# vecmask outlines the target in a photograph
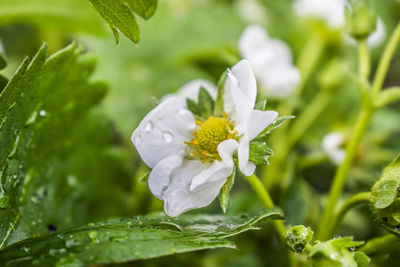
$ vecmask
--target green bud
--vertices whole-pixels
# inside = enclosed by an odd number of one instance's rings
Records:
[[[346,7],[345,11],[346,23],[347,29],[350,35],[359,40],[367,38],[370,34],[376,30],[377,18],[376,14],[374,10],[369,3],[367,4],[366,0],[349,0],[349,4]]]
[[[310,243],[313,237],[313,232],[310,227],[307,227],[302,225],[298,225],[291,228],[286,232],[285,236],[287,244],[294,252],[298,253],[302,253],[306,245]]]

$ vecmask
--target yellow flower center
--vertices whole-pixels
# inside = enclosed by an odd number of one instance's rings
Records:
[[[227,117],[225,113],[223,117],[209,117],[205,122],[197,121],[196,120],[196,124],[200,126],[197,132],[192,133],[196,137],[190,142],[185,142],[191,149],[188,155],[191,159],[195,157],[200,158],[204,162],[209,160],[212,161],[216,159],[220,160],[220,157],[218,153],[218,145],[222,142],[229,139],[237,139],[237,132],[233,131],[233,127]]]

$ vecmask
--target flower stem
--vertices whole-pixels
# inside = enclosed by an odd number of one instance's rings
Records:
[[[365,203],[368,203],[371,196],[371,192],[363,192],[355,195],[348,199],[342,206],[337,213],[333,218],[332,228],[334,233],[335,233],[347,212],[353,208]]]
[[[387,253],[391,251],[398,251],[398,250],[400,246],[400,240],[397,236],[390,234],[385,235],[385,236],[372,239],[366,243],[363,247],[361,247],[358,251],[366,253],[368,255],[372,255],[382,253]]]
[[[344,162],[341,164],[336,173],[329,193],[328,202],[318,229],[319,231],[319,239],[324,240],[328,239],[331,235],[332,227],[332,220],[337,202],[341,194],[349,171],[354,159],[355,155],[363,134],[371,117],[373,111],[370,109],[363,109],[359,115],[356,124],[353,135],[347,148],[346,155]]]
[[[366,41],[365,39],[359,42],[359,75],[365,79],[368,79],[370,72],[370,57]]]
[[[262,183],[257,176],[254,174],[250,176],[244,176],[253,189],[262,203],[265,208],[272,208],[275,206],[269,194]],[[286,256],[290,266],[294,266],[294,260],[295,260],[293,255],[288,248],[286,244],[285,234],[286,228],[281,220],[273,220],[273,224],[277,233],[278,237],[280,241],[281,247]]]
[[[400,23],[399,23],[396,28],[390,39],[389,43],[387,45],[379,63],[374,79],[372,89],[373,87],[373,93],[374,95],[378,94],[382,87],[387,72],[394,53],[398,44],[400,41]]]

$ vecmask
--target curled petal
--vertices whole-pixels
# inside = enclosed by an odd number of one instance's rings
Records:
[[[194,177],[191,183],[190,188],[191,191],[198,190],[206,186],[210,183],[214,183],[220,181],[221,179],[225,179],[232,174],[233,170],[234,164],[232,157],[233,153],[237,150],[238,146],[238,142],[232,139],[223,141],[219,144],[218,149],[219,154],[221,157],[222,161],[215,160],[208,168]]]
[[[178,156],[171,156],[165,158],[156,164],[152,170],[149,176],[148,183],[149,188],[153,195],[162,200],[163,200],[162,193],[165,189],[166,190],[170,183],[170,177],[173,170],[182,164],[183,158]]]
[[[248,138],[245,134],[241,139],[239,145],[238,154],[239,168],[242,173],[247,176],[249,176],[253,174],[255,170],[256,166],[251,162],[249,160],[249,142]]]
[[[215,199],[226,180],[222,178],[215,182],[206,184],[197,190],[191,191],[190,186],[192,178],[206,170],[208,166],[200,161],[194,160],[184,160],[183,163],[172,171],[170,183],[167,189],[163,192],[164,206],[165,213],[169,216],[174,217],[178,216],[183,213],[190,210],[207,206]]]

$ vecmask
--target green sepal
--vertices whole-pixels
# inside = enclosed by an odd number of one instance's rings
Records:
[[[212,116],[213,116],[214,112],[215,101],[214,100],[210,94],[205,88],[201,87],[199,91],[198,97],[198,101],[197,103],[193,100],[188,98],[186,101],[187,105],[187,107],[192,113],[195,117],[197,119],[203,121]]]
[[[279,117],[273,122],[264,129],[253,141],[258,141],[265,142],[267,135],[268,135],[275,129],[279,127],[287,120],[295,118],[295,116],[281,116],[283,117]]]
[[[146,171],[139,179],[138,178],[139,182],[146,183],[148,181],[150,173],[152,172],[149,170],[150,171]]]
[[[254,107],[254,109],[255,109],[259,110],[264,111],[266,110],[267,100],[263,100],[258,102],[257,102]]]
[[[251,141],[249,147],[249,160],[253,163],[257,165],[264,165],[269,164],[268,159],[269,157],[273,155],[273,151],[265,142],[255,141]]]
[[[227,71],[225,71],[221,76],[218,82],[218,91],[215,103],[214,115],[219,118],[222,114],[224,110],[224,102],[223,97],[224,93],[224,89],[227,76]]]
[[[370,259],[365,253],[356,251],[353,256],[358,266],[359,267],[367,267],[368,265],[371,260]]]
[[[227,180],[223,186],[220,191],[219,198],[221,207],[223,211],[225,214],[229,203],[230,192],[233,186],[236,172],[236,168],[234,166],[232,174],[227,178]]]
[[[7,65],[7,62],[1,52],[0,55],[0,70],[4,69]]]

